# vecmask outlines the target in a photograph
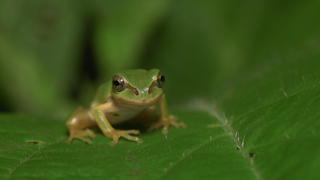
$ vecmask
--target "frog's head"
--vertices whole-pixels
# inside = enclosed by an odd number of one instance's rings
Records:
[[[119,73],[113,77],[112,85],[113,87],[111,91],[113,97],[117,100],[125,103],[137,105],[146,105],[151,104],[158,100],[163,93],[162,88],[165,79],[162,73],[157,69],[152,69],[148,71],[143,69],[137,69],[135,70],[129,70],[123,71]]]

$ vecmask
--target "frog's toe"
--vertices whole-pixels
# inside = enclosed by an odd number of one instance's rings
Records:
[[[93,142],[89,139],[84,137],[86,136],[95,137],[95,136],[94,132],[88,129],[84,130],[78,131],[74,131],[70,132],[70,134],[69,138],[65,141],[70,144],[72,141],[72,140],[76,138],[82,140],[84,142],[89,143],[87,144],[92,144]]]
[[[131,130],[124,130],[125,133],[129,134],[133,134],[137,135],[141,133],[139,132],[141,131],[133,129]]]
[[[149,127],[148,131],[151,131],[158,128],[163,127],[162,132],[163,134],[167,134],[169,132],[168,130],[169,126],[180,127],[186,127],[186,124],[182,122],[176,122],[175,120],[176,118],[172,116],[169,116],[169,118],[161,118],[158,122],[154,124]]]
[[[117,144],[118,142],[113,141],[109,143],[109,146],[113,146]]]
[[[73,137],[69,136],[69,137],[66,141],[69,145],[72,141]]]
[[[149,132],[150,132],[163,126],[164,125],[163,122],[159,121],[161,122],[158,122],[150,126],[147,130]]]
[[[69,145],[72,141],[72,140],[76,138],[82,140],[84,142],[89,143],[87,144],[92,144],[93,142],[89,139],[82,136],[80,137],[81,136],[73,137],[75,136],[70,136],[66,141]]]
[[[179,122],[179,123],[173,120],[169,120],[171,121],[169,123],[165,123],[163,126],[162,132],[163,134],[167,134],[169,132],[168,128],[170,127],[168,126],[173,126],[179,128],[179,127],[183,127],[184,128],[188,126],[184,123],[183,122]]]
[[[168,118],[175,121],[179,118],[178,117],[173,115],[169,115],[169,117]]]
[[[78,138],[84,142],[89,143],[87,144],[92,144],[93,142],[89,139],[84,137],[80,137],[82,138]]]
[[[183,127],[184,128],[188,126],[184,123],[182,122],[177,123],[179,122],[174,121],[174,123],[171,123],[172,126],[177,127]]]
[[[119,137],[116,135],[113,136],[113,141],[108,144],[111,146],[113,146],[117,144],[118,142]]]
[[[163,135],[164,134],[168,134],[169,130],[168,131],[168,126],[164,126],[162,130]]]
[[[126,133],[125,133],[121,136],[129,140],[136,141],[138,143],[142,143],[143,141],[144,140],[137,138],[139,137],[132,136]]]
[[[84,136],[88,136],[94,138],[96,137],[95,133],[93,133],[95,132],[89,129],[85,129],[83,135]]]
[[[112,142],[109,143],[110,146],[113,146],[117,144],[120,137],[121,137],[125,138],[129,140],[136,141],[138,143],[142,143],[143,141],[144,140],[140,139],[137,137],[129,135],[130,134],[138,134],[141,132],[138,130],[112,130],[112,131],[107,133],[106,136],[110,138],[112,138]]]

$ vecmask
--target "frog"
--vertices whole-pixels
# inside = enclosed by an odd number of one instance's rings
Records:
[[[114,75],[112,79],[105,83],[100,85],[91,103],[89,108],[79,107],[70,114],[67,120],[66,125],[69,131],[69,136],[66,142],[70,144],[73,139],[79,139],[88,144],[93,144],[92,140],[86,137],[96,138],[95,132],[89,128],[97,127],[101,130],[102,134],[113,140],[108,144],[112,146],[116,145],[121,137],[131,141],[135,141],[142,144],[143,140],[135,135],[139,135],[140,131],[137,129],[122,130],[116,129],[113,126],[135,119],[142,117],[148,117],[148,115],[156,113],[155,109],[157,109],[160,115],[156,116],[157,120],[149,126],[148,130],[151,131],[163,127],[162,133],[167,135],[169,126],[180,127],[186,127],[185,123],[176,121],[176,117],[169,114],[166,97],[162,89],[165,81],[165,77],[159,69],[152,69],[148,70],[142,69],[134,69],[130,70],[124,70]]]

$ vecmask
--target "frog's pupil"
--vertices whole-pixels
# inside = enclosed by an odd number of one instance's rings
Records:
[[[165,77],[163,76],[160,77],[161,82],[164,82],[165,81]]]
[[[116,86],[119,86],[120,85],[119,81],[115,80],[114,82],[113,80],[113,84]]]

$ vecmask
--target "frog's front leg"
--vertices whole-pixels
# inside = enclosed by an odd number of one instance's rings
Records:
[[[104,135],[109,138],[113,139],[113,141],[108,145],[113,146],[118,143],[118,139],[121,137],[123,137],[129,140],[132,140],[138,142],[136,143],[141,143],[144,141],[143,140],[133,136],[129,135],[130,134],[138,134],[141,132],[138,130],[118,130],[114,129],[108,121],[106,117],[104,112],[109,108],[109,105],[107,104],[103,104],[93,108],[93,110],[91,112],[95,119],[99,127]]]
[[[156,123],[152,125],[149,127],[149,131],[155,129],[160,128],[158,127],[163,127],[162,132],[162,133],[167,134],[169,126],[180,127],[186,127],[186,124],[182,122],[176,122],[175,119],[177,118],[173,117],[175,116],[169,115],[169,113],[166,101],[165,95],[163,94],[160,98],[158,102],[160,110],[161,115],[160,120]]]
[[[87,128],[96,126],[96,122],[92,119],[90,113],[90,109],[84,109],[81,107],[79,107],[79,108],[72,112],[68,119],[66,123],[67,128],[68,126],[69,134],[70,134],[69,137],[66,142],[69,143],[71,143],[74,138],[80,139],[81,140],[89,144],[92,144],[92,141],[89,139],[84,137],[87,136],[94,138],[95,136],[94,132]]]

